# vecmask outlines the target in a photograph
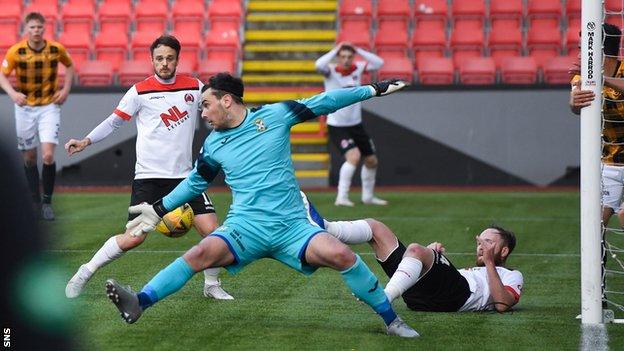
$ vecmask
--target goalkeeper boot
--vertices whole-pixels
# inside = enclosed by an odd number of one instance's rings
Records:
[[[125,287],[121,285],[113,279],[108,279],[106,282],[106,288],[107,296],[120,312],[122,319],[129,324],[136,322],[142,314],[143,310],[141,307],[137,296],[132,289],[128,286]]]
[[[374,88],[376,96],[383,96],[391,94],[404,88],[409,85],[409,83],[400,79],[387,79],[389,80],[384,80],[370,84]]]
[[[404,322],[401,318],[397,316],[391,324],[387,326],[387,335],[396,335],[401,337],[412,338],[421,336],[416,331]]]
[[[221,281],[219,280],[213,284],[209,284],[205,283],[203,291],[204,296],[208,298],[213,298],[217,300],[233,300],[234,298],[224,290],[221,286]]]
[[[85,265],[81,265],[78,270],[75,274],[70,280],[67,284],[65,291],[67,298],[75,298],[79,296],[83,290],[85,285],[89,281],[93,274]]]

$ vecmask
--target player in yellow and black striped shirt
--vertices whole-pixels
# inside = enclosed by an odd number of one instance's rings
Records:
[[[41,14],[34,12],[26,15],[24,22],[28,38],[17,43],[9,49],[2,63],[0,78],[0,85],[15,103],[15,114],[18,149],[22,151],[27,179],[35,204],[42,202],[39,192],[39,173],[37,167],[37,147],[40,142],[43,162],[42,179],[44,195],[41,209],[43,219],[54,220],[54,215],[51,205],[56,169],[54,158],[55,147],[58,143],[58,133],[60,121],[60,105],[65,102],[71,88],[74,72],[72,61],[62,45],[54,41],[43,39],[45,18]],[[63,89],[58,89],[57,69],[59,63],[67,67]],[[13,88],[7,77],[15,70],[17,89]]]

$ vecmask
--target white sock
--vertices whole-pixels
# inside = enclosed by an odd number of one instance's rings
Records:
[[[366,202],[366,201],[370,201],[373,197],[375,182],[377,168],[369,168],[363,165],[361,171],[362,195],[362,200]]]
[[[111,262],[116,259],[122,256],[124,251],[119,247],[115,235],[107,240],[101,248],[97,251],[89,262],[85,264],[88,270],[94,273],[100,268]]]
[[[348,198],[348,195],[353,176],[357,167],[345,161],[341,166],[339,174],[338,191],[337,198]]]
[[[422,268],[422,262],[416,258],[410,257],[404,257],[398,266],[397,269],[386,286],[384,290],[390,302],[402,295],[405,291],[411,287],[419,280]]]
[[[218,284],[218,277],[220,270],[220,268],[216,267],[218,268],[208,268],[203,271],[204,272],[205,284],[209,285],[213,285]]]
[[[332,222],[326,221],[325,224],[326,231],[344,243],[349,244],[358,244],[367,242],[372,239],[372,230],[369,224],[364,220],[358,220],[354,221],[336,221]]]

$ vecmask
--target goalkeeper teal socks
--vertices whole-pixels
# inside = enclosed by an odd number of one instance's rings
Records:
[[[140,305],[144,309],[150,306],[181,289],[191,278],[196,273],[186,261],[181,256],[164,269],[159,272],[141,291],[138,295]]]
[[[372,307],[374,311],[380,315],[388,326],[397,316],[378,281],[378,280],[366,264],[361,259],[357,254],[356,261],[353,266],[341,272],[344,280],[356,297]]]

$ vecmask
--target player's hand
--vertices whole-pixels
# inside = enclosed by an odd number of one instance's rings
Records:
[[[69,94],[69,91],[65,89],[61,89],[61,90],[56,92],[53,97],[53,101],[55,104],[62,105],[66,100]]]
[[[81,140],[71,139],[64,145],[65,149],[68,153],[69,156],[82,151],[89,145],[91,144],[91,143],[90,139],[86,138]]]
[[[427,247],[437,252],[444,253],[445,251],[445,249],[442,243],[436,242],[430,243]]]
[[[409,85],[409,83],[400,79],[388,79],[390,80],[385,80],[373,83],[370,85],[374,88],[376,96],[385,96],[400,90]]]
[[[495,247],[493,243],[488,241],[482,240],[480,241],[480,245],[482,252],[482,258],[484,263],[487,264],[494,264],[494,253]],[[479,240],[478,237],[477,240]]]
[[[571,94],[570,103],[573,108],[578,109],[585,107],[590,106],[595,97],[594,91],[589,90],[581,90],[581,81],[579,80],[573,83],[573,87],[570,94]]]
[[[145,203],[141,203],[141,204],[129,207],[129,214],[138,214],[138,216],[126,224],[126,229],[130,231],[130,235],[137,237],[149,232],[153,231],[158,223],[160,222],[161,218],[156,212],[153,205]]]
[[[10,97],[13,101],[13,102],[19,106],[22,106],[26,105],[26,95],[20,92],[15,92],[11,94],[10,93]]]

